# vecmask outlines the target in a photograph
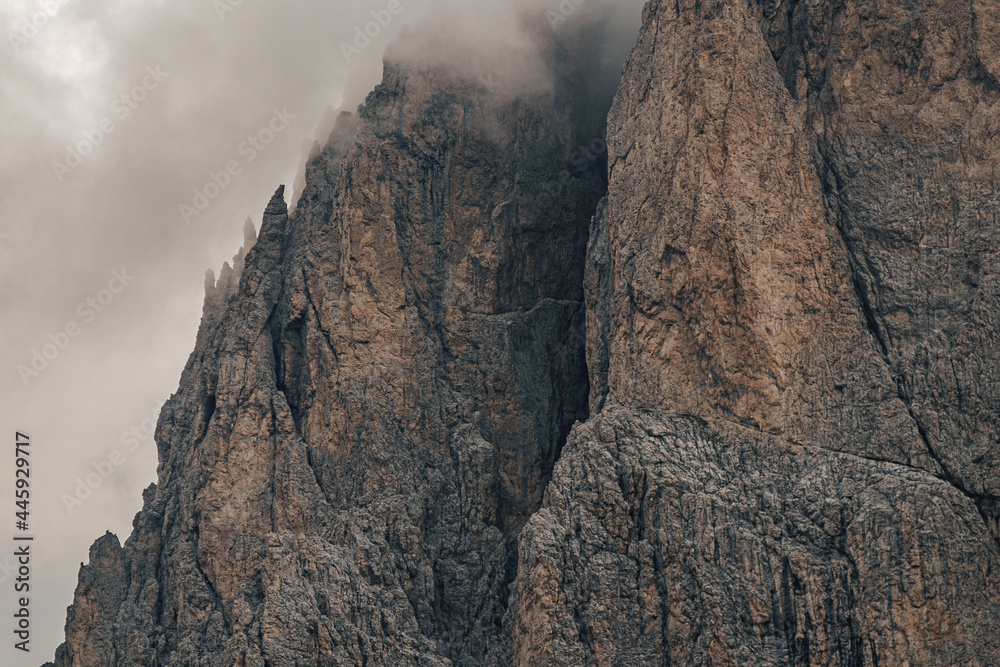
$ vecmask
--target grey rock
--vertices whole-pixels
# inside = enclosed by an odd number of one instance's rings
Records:
[[[305,189],[291,218],[279,188],[265,211],[259,237],[247,228],[247,246],[216,279],[209,275],[202,327],[177,392],[163,408],[155,437],[160,450],[159,476],[125,546],[103,545],[83,570],[57,665],[128,665],[505,664],[510,644],[501,627],[516,562],[516,536],[537,507],[571,425],[588,416],[582,281],[588,222],[604,189],[598,162],[562,179],[582,138],[598,134],[573,87],[559,82],[582,74],[562,69],[552,59],[541,89],[515,97],[456,72],[387,62],[384,80],[357,114],[341,114],[327,146],[307,163]],[[547,206],[537,203],[553,182],[560,187]]]
[[[1000,75],[1000,11],[984,0],[900,5],[883,1],[651,0],[607,120],[607,159],[579,161],[574,151],[602,134],[608,73],[593,66],[593,25],[548,44],[526,90],[450,67],[446,58],[413,61],[405,43],[358,114],[341,114],[325,148],[310,153],[301,197],[290,216],[280,188],[232,265],[207,278],[204,316],[194,351],[157,427],[160,469],[124,547],[110,534],[95,543],[80,580],[55,665],[427,665],[1000,666],[1000,474],[1000,285],[997,280]]]
[[[544,501],[521,535],[516,597],[509,614],[515,665],[1000,665],[1000,595],[996,575],[999,554],[974,504],[956,488],[923,470],[790,443],[726,421],[709,422],[659,411],[610,406],[573,432]]]
[[[910,9],[873,2],[745,4],[739,0],[652,2],[609,118],[609,191],[606,210],[593,221],[587,268],[588,350],[592,389],[606,395],[604,410],[573,432],[542,505],[521,534],[516,594],[507,618],[516,665],[999,665],[996,485],[998,329],[995,212],[997,87],[982,66],[983,43],[969,27],[984,15],[958,2]]]

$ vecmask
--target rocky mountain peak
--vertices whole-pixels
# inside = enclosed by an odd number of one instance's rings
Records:
[[[624,74],[609,66],[607,21],[526,31],[535,68],[520,89],[512,67],[476,51],[466,34],[426,59],[408,38],[389,53],[382,81],[355,113],[339,113],[327,144],[310,153],[291,213],[280,186],[234,261],[206,279],[205,317],[178,391],[163,408],[156,435],[162,463],[125,544],[106,534],[83,566],[57,666],[124,665],[841,665],[1000,665],[999,381],[997,101],[994,52],[999,16],[983,2],[890,7],[875,0],[781,4],[723,0],[650,1]]]

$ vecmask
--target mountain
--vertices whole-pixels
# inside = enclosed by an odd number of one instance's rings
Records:
[[[55,665],[520,665],[815,665],[848,667],[1000,665],[1000,279],[1000,12],[984,0],[905,4],[868,0],[816,3],[731,0],[650,0],[618,89],[608,88],[606,60],[592,48],[601,24],[534,32],[541,56],[529,83],[491,72],[489,63],[415,57],[406,47],[387,57],[384,79],[356,114],[342,114],[328,142],[306,164],[306,188],[290,216],[280,187],[231,268],[209,281],[198,343],[156,427],[161,465],[124,547],[110,533],[95,543],[81,576]]]

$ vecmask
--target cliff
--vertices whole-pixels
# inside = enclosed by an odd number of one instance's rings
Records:
[[[1000,665],[1000,283],[997,278],[1000,196],[1000,12],[979,1],[902,7],[879,0],[787,4],[732,0],[651,0],[613,102],[598,82],[605,74],[586,45],[595,32],[537,36],[543,65],[527,87],[491,78],[488,64],[458,68],[397,53],[359,113],[341,115],[327,145],[306,164],[306,188],[290,216],[280,187],[231,268],[209,281],[197,345],[156,427],[161,467],[124,546],[110,533],[93,544],[70,610],[56,665],[714,665]]]

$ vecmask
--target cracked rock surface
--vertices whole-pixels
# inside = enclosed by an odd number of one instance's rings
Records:
[[[157,432],[162,464],[126,546],[105,537],[84,569],[58,665],[134,664],[153,665],[478,664],[492,655],[502,664],[509,643],[501,631],[521,527],[537,506],[570,426],[587,415],[582,278],[588,220],[604,189],[596,163],[566,186],[562,201],[542,215],[536,203],[543,185],[556,180],[582,138],[598,131],[569,121],[573,110],[552,83],[534,96],[516,98],[443,72],[388,65],[384,80],[359,115],[342,114],[328,146],[307,165],[307,186],[291,219],[280,189],[271,200],[253,248],[209,283],[202,329],[177,393],[163,409]]]
[[[1000,287],[997,251],[1000,241],[1000,13],[991,2],[651,0],[607,119],[607,156],[565,176],[578,148],[600,135],[607,103],[585,99],[586,48],[551,47],[529,93],[488,85],[441,66],[388,61],[384,79],[357,114],[342,114],[328,144],[306,164],[306,188],[290,217],[280,188],[232,266],[208,278],[204,317],[194,352],[157,426],[161,467],[125,544],[108,534],[91,547],[56,659],[58,667],[233,665],[802,666],[1000,666]]]
[[[515,602],[510,613],[517,665],[995,665],[1000,651],[996,547],[974,505],[953,486],[921,470],[820,449],[797,447],[730,422],[712,422],[655,411],[611,405],[572,435],[547,492],[545,504],[522,532]]]
[[[747,3],[736,0],[651,2],[646,6],[642,31],[609,117],[609,192],[593,221],[586,277],[591,404],[606,407],[571,435],[542,505],[521,534],[517,586],[508,619],[518,665],[1000,665],[997,563],[1000,294],[997,278],[998,88],[994,70],[996,12],[959,2],[913,6],[858,0],[841,3]]]

